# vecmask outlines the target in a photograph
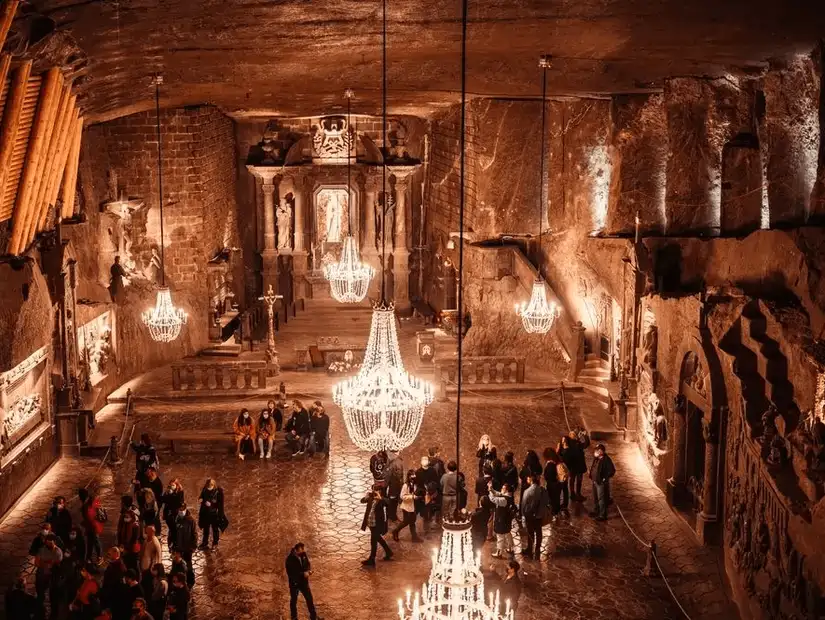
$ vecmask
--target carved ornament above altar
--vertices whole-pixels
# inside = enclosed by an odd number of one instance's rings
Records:
[[[7,390],[23,378],[27,374],[45,360],[48,354],[48,347],[42,347],[22,362],[12,369],[0,375],[0,391]]]
[[[34,419],[40,417],[42,412],[42,399],[40,395],[36,394],[30,394],[17,399],[3,417],[3,436],[7,442],[9,438],[12,438],[21,429]]]
[[[335,115],[320,118],[312,136],[312,161],[316,164],[325,164],[342,165],[347,163],[348,156],[355,158],[354,145],[354,133],[345,116]]]

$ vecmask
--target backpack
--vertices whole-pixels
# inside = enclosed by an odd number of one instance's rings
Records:
[[[556,467],[558,480],[561,482],[567,482],[569,475],[569,471],[566,465],[560,462]]]
[[[95,516],[95,520],[101,523],[106,523],[108,520],[108,515],[106,509],[102,507],[98,507]]]

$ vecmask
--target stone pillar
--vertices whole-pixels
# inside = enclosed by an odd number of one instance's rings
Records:
[[[572,336],[572,349],[570,353],[571,358],[569,371],[567,377],[569,381],[576,381],[580,372],[585,368],[585,329],[581,321],[577,321],[571,328]]]
[[[719,422],[722,416],[722,411],[713,411],[709,420],[703,422],[703,434],[705,442],[704,480],[703,495],[703,509],[697,517],[697,532],[701,541],[706,544],[712,541],[714,526],[718,520],[717,507],[717,498],[719,446]]]
[[[406,199],[409,186],[409,178],[416,170],[415,166],[395,166],[391,168],[395,179],[395,222],[393,252],[393,264],[394,286],[393,296],[396,309],[403,313],[411,308],[409,297],[409,250],[407,242],[406,209]],[[463,320],[459,316],[459,321]]]
[[[304,175],[296,174],[293,179],[294,213],[293,274],[293,288],[295,299],[307,297],[306,275],[307,271],[307,253],[305,241],[305,212],[307,196],[306,180]]]
[[[248,165],[247,168],[253,176],[261,180],[262,195],[264,204],[263,208],[264,212],[263,234],[264,244],[261,254],[263,263],[263,276],[264,286],[272,284],[277,287],[278,279],[278,254],[276,240],[275,196],[276,188],[276,177],[280,176],[280,168],[265,167]]]
[[[364,187],[362,207],[365,214],[365,222],[362,247],[361,248],[362,260],[372,266],[375,270],[375,275],[370,283],[368,295],[373,299],[377,299],[380,295],[380,285],[382,274],[380,259],[377,249],[375,210],[378,192],[378,180],[376,176],[368,172],[364,180]]]
[[[668,501],[672,506],[677,503],[680,490],[684,487],[686,474],[685,469],[685,457],[687,422],[687,403],[684,396],[680,394],[676,396],[674,404],[674,415],[673,420],[674,424],[673,435],[673,475],[668,481],[668,486],[667,491]]]
[[[80,444],[79,423],[81,419],[85,422],[85,417],[81,417],[81,411],[72,411],[60,412],[55,415],[57,425],[61,456],[79,456],[80,452]]]

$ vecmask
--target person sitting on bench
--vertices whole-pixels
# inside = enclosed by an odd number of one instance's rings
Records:
[[[244,460],[247,455],[255,453],[255,430],[253,421],[247,409],[243,409],[233,424],[233,429],[236,446],[236,453],[241,460]]]
[[[307,447],[311,434],[310,420],[308,411],[305,409],[302,402],[296,399],[292,401],[292,414],[285,427],[287,444],[293,452],[292,456],[303,454]]]
[[[256,432],[260,458],[271,458],[272,447],[273,443],[273,438],[276,428],[276,426],[269,409],[262,410],[256,426]]]

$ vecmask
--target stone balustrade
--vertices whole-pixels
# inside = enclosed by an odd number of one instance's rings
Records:
[[[232,391],[237,390],[260,389],[266,388],[266,362],[261,361],[204,363],[196,362],[189,363],[183,362],[172,364],[172,386],[175,391],[216,390]]]
[[[496,356],[465,357],[462,361],[462,380],[464,384],[472,385],[483,384],[523,384],[525,380],[525,358],[519,357]],[[446,400],[447,384],[455,384],[457,380],[458,369],[456,361],[441,361],[435,364],[435,377],[439,399]]]

